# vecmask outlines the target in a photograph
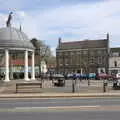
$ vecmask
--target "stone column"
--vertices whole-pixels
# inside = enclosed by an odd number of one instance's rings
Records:
[[[81,69],[81,76],[83,74],[82,67]]]
[[[35,80],[35,63],[34,52],[32,52],[32,68],[31,79],[34,80]]]
[[[10,81],[9,78],[9,52],[6,48],[5,53],[5,80],[3,81],[8,82]]]
[[[9,69],[10,73],[9,71],[10,75],[10,80],[13,80],[13,69],[12,58],[12,54],[13,53],[9,54],[9,59],[10,63],[9,61],[10,66],[9,64]]]
[[[29,81],[28,74],[28,52],[29,51],[25,50],[25,66],[24,79],[27,81]]]

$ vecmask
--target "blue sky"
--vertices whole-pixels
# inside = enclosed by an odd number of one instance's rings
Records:
[[[120,35],[120,0],[0,0],[0,27],[5,27],[5,22],[7,18],[9,11],[13,11],[14,13],[12,22],[13,26],[19,28],[19,25],[21,22],[22,26],[22,30],[27,34],[30,39],[32,38],[36,38],[42,40],[47,44],[50,45],[51,49],[55,52],[55,48],[57,47],[58,39],[60,36],[62,39],[62,41],[74,41],[88,39],[97,39],[106,38],[106,33],[108,33],[109,31],[110,37],[110,46],[113,47],[120,47],[119,43]]]

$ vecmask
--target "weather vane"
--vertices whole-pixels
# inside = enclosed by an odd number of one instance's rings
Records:
[[[7,22],[6,20],[6,25],[7,27],[11,27],[11,21],[13,12],[10,12],[8,18]]]

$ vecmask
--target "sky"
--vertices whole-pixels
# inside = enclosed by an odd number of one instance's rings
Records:
[[[63,42],[70,41],[76,41],[88,39],[94,40],[95,39],[102,39],[106,38],[106,34],[109,33],[110,37],[110,47],[120,47],[120,6],[120,0],[0,0],[0,27],[5,27],[5,23],[7,19],[8,15],[10,11],[13,11],[12,24],[13,27],[19,28],[20,24],[22,25],[22,31],[26,33],[28,35],[29,39],[36,38],[43,41],[46,44],[50,46],[53,52],[53,54],[55,54],[55,50],[58,44],[58,39],[60,36]]]

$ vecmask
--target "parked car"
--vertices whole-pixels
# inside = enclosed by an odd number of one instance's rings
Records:
[[[94,73],[89,73],[89,79],[95,79],[96,78],[96,74]]]
[[[97,76],[96,74],[96,79],[100,79],[98,80],[103,79],[112,80],[116,79],[116,76],[111,75],[107,74],[98,74]]]
[[[73,78],[78,79],[82,78],[82,75],[78,73],[74,73],[76,74],[69,74],[67,75],[68,79],[75,79]]]
[[[56,79],[61,79],[62,78],[63,80],[64,76],[61,74],[53,74],[53,78]]]
[[[67,78],[69,79],[73,79],[73,74],[67,74]]]
[[[120,89],[120,79],[116,79],[115,81],[114,79],[113,85],[113,89]]]

